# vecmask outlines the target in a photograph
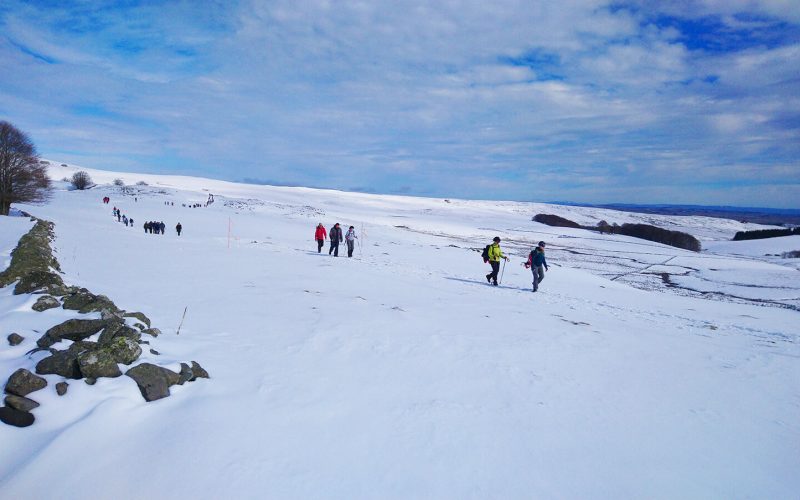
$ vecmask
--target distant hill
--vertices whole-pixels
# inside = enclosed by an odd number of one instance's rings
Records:
[[[552,202],[564,205],[603,208],[636,213],[667,215],[704,216],[736,220],[742,222],[783,226],[800,226],[800,209],[781,209],[750,207],[683,205],[663,205],[659,204],[649,205],[625,204],[586,204],[566,202]]]

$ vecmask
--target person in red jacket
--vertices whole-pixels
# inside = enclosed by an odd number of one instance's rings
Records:
[[[318,253],[321,253],[321,249],[324,245],[324,242],[327,236],[327,232],[322,223],[319,223],[316,229],[315,234],[315,238],[317,242],[318,248]]]

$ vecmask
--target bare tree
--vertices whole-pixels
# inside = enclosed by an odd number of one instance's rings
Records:
[[[51,183],[47,173],[47,166],[40,163],[35,147],[27,135],[19,130],[10,123],[5,121],[0,121],[0,215],[8,215],[11,203],[41,203],[48,200],[51,192]]]
[[[79,190],[84,190],[89,187],[93,185],[93,181],[87,172],[83,171],[79,171],[74,173],[70,181],[75,188]]]

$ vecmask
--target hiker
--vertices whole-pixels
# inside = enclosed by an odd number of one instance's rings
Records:
[[[318,247],[318,253],[321,253],[321,249],[327,236],[327,232],[322,223],[320,222],[316,228],[315,233],[315,239],[317,243]]]
[[[487,281],[496,286],[498,285],[498,274],[500,267],[500,260],[502,259],[509,260],[507,256],[503,254],[499,244],[501,240],[499,237],[494,237],[493,242],[488,249],[488,256],[489,262],[492,268],[492,272],[486,275]]]
[[[122,222],[124,223],[127,228],[128,225],[128,220],[127,216],[123,216],[122,218]]]
[[[166,226],[164,222],[162,220],[159,225],[160,229],[160,234],[165,234],[165,230]]]
[[[530,252],[528,259],[524,266],[527,268],[531,268],[533,276],[533,292],[539,291],[538,290],[539,283],[544,279],[545,268],[549,272],[549,268],[546,262],[544,251],[545,245],[545,241],[540,241],[535,249]]]
[[[131,218],[129,220],[130,227],[134,227],[134,220],[135,219]]]
[[[333,252],[334,257],[338,257],[338,251],[339,243],[343,241],[342,232],[341,228],[339,223],[336,223],[329,232],[330,243],[329,256]]]
[[[345,236],[345,240],[347,244],[348,257],[352,257],[353,251],[354,251],[355,241],[357,238],[354,228],[354,226],[350,226]]]
[[[176,230],[179,237],[181,235],[182,227],[181,223],[180,222],[176,225]]]

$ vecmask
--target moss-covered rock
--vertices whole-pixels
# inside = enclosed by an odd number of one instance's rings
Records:
[[[20,344],[24,341],[24,337],[23,337],[16,333],[11,333],[13,334],[8,335],[7,339],[10,346],[16,346]]]
[[[76,292],[65,296],[63,302],[63,309],[75,310],[81,313],[108,311],[114,312],[118,311],[116,305],[107,297],[103,295],[95,295],[85,288],[81,288]]]
[[[53,224],[46,221],[39,220],[30,231],[21,237],[16,248],[12,252],[10,266],[0,273],[0,286],[7,286],[16,281],[15,294],[29,293],[47,287],[55,285],[63,285],[63,281],[54,271],[60,271],[59,264],[52,254],[50,242],[53,238]]]
[[[138,343],[131,339],[126,337],[117,337],[107,347],[103,348],[108,351],[116,362],[129,365],[138,359],[142,352],[142,350]]]
[[[105,349],[98,349],[96,350],[86,351],[78,355],[78,362],[80,370],[84,377],[96,379],[103,377],[107,377],[112,378],[121,376],[122,374],[115,359],[109,351]]]
[[[39,297],[32,307],[33,311],[42,312],[46,310],[59,307],[61,304],[57,299],[50,295],[44,295]]]

